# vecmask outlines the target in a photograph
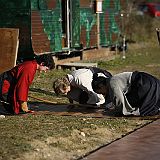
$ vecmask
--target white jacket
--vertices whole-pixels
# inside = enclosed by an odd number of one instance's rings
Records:
[[[67,97],[78,102],[80,94],[82,90],[87,92],[89,97],[88,102],[87,100],[87,104],[94,104],[99,105],[104,103],[105,101],[105,99],[103,95],[102,94],[98,94],[93,91],[91,83],[92,83],[93,74],[91,70],[89,69],[79,69],[74,71],[70,74],[67,74],[69,80],[72,87],[72,90],[68,93]]]

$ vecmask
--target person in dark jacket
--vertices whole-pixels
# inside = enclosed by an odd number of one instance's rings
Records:
[[[115,75],[110,78],[104,75],[97,73],[93,75],[93,77],[92,86],[94,91],[99,94],[103,94],[105,97],[106,103],[106,107],[110,110],[115,111],[119,111],[119,114],[127,115],[148,116],[159,114],[160,108],[160,80],[153,76],[149,74],[144,72],[135,71],[133,72],[126,72],[120,73]]]
[[[0,75],[0,114],[18,114],[21,112],[27,113],[31,112],[28,108],[27,103],[29,88],[34,78],[35,74],[37,70],[41,72],[42,71],[46,71],[55,67],[54,61],[52,55],[48,54],[43,54],[45,55],[34,56],[36,57],[32,60],[26,61],[22,63],[17,65],[13,68],[10,70],[5,72]]]

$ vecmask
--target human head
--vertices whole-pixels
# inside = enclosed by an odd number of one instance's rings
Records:
[[[36,60],[38,64],[42,66],[46,66],[47,68],[51,70],[51,69],[55,68],[55,64],[53,58],[51,54],[42,54],[44,55],[39,55],[35,57]]]
[[[62,77],[57,79],[53,82],[53,88],[56,94],[59,95],[61,94],[65,95],[69,92],[71,88],[70,89],[70,84],[68,78],[65,76],[66,77]]]
[[[96,74],[93,74],[92,87],[94,91],[95,92],[99,94],[101,94],[106,95],[108,90],[108,83],[110,78],[109,78],[105,76],[99,76],[98,73],[94,73]]]

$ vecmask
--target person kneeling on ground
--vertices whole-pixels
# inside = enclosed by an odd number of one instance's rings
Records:
[[[144,72],[135,71],[133,72],[125,72],[117,74],[112,77],[108,77],[103,74],[99,73],[94,74],[92,84],[93,89],[96,93],[104,95],[106,100],[106,107],[112,112],[117,111],[120,113],[118,114],[127,115],[132,115],[149,116],[156,115],[159,113],[160,109],[160,80],[153,76],[149,74]]]
[[[32,112],[32,111],[28,109],[27,103],[29,88],[34,78],[35,74],[37,70],[41,72],[42,71],[46,72],[47,70],[52,69],[56,66],[55,65],[52,55],[48,54],[43,54],[45,55],[34,56],[36,57],[32,60],[23,62],[24,63],[19,64],[10,70],[5,72],[0,75],[0,113],[3,114],[11,114],[28,113]]]
[[[99,106],[105,102],[105,99],[103,95],[102,94],[98,94],[93,91],[91,83],[92,82],[93,74],[98,72],[102,72],[105,75],[109,77],[113,76],[107,71],[99,68],[93,67],[89,67],[91,68],[78,69],[63,77],[55,80],[53,83],[53,87],[55,92],[57,95],[61,94],[66,95],[69,100],[70,103],[73,103],[74,100],[80,104],[84,104],[93,105]]]

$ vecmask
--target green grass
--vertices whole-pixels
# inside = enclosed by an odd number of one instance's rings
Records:
[[[54,149],[54,148],[58,148],[59,151],[68,152],[72,151],[78,158],[79,154],[77,151],[81,151],[80,155],[85,153],[86,150],[91,149],[95,149],[95,148],[122,136],[140,126],[146,123],[151,122],[146,120],[141,121],[137,121],[130,119],[121,118],[109,119],[103,119],[76,117],[72,116],[66,117],[61,116],[45,115],[25,115],[21,116],[9,116],[4,119],[0,119],[0,131],[1,129],[0,138],[0,159],[8,159],[21,157],[24,153],[32,154],[42,147],[46,147]],[[42,142],[41,146],[34,146],[33,144],[37,142]],[[109,132],[110,137],[105,137]]]
[[[98,64],[99,67],[102,68],[106,69],[112,72],[113,72],[113,74],[124,71],[134,71],[136,70],[148,72],[160,78],[160,71],[159,73],[160,65],[160,48],[159,46],[155,46],[151,47],[149,46],[145,48],[134,49],[134,47],[127,51],[126,55],[126,59],[123,59],[118,57],[113,60],[109,61],[99,61]]]

